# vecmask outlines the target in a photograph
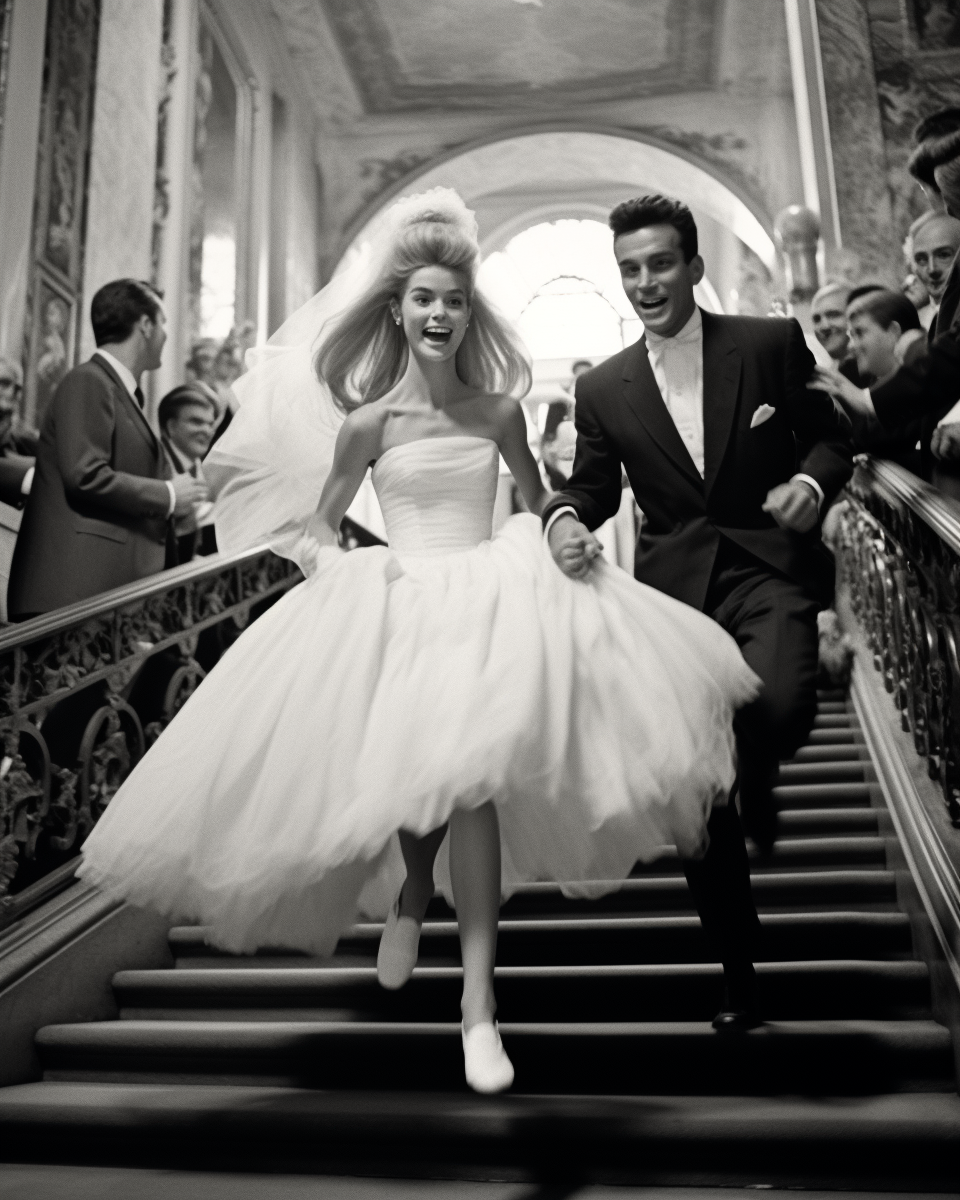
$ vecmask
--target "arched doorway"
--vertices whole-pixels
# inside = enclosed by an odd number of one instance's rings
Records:
[[[629,196],[658,191],[678,197],[690,206],[698,222],[702,252],[707,263],[709,292],[700,301],[713,310],[767,312],[771,273],[775,263],[771,215],[762,212],[717,172],[666,147],[620,134],[570,130],[525,132],[459,150],[410,173],[357,219],[349,233],[341,265],[346,265],[377,230],[393,198],[442,186],[454,188],[476,213],[484,258],[488,264],[529,233],[549,226],[562,235],[562,225],[590,225],[602,230],[611,207]],[[611,325],[622,324],[626,315],[613,294],[620,281],[605,285],[592,271],[560,267],[539,279],[513,317],[536,302],[547,308],[565,293],[582,305],[593,305],[600,325],[607,309]],[[534,356],[535,386],[526,402],[533,444],[547,408],[568,393],[572,361]],[[370,488],[365,511],[356,518],[371,525],[380,518]],[[617,334],[593,362],[615,351]],[[624,560],[632,553],[630,536],[624,539]],[[511,509],[498,503],[505,516]]]
[[[771,213],[766,213],[716,167],[648,139],[603,131],[554,130],[524,132],[460,149],[414,170],[362,214],[346,234],[345,258],[374,231],[394,196],[441,186],[454,187],[477,214],[484,255],[502,250],[514,235],[539,223],[566,218],[604,220],[611,207],[626,197],[656,190],[675,196],[687,202],[697,219],[709,276],[724,311],[752,311],[756,306],[744,296],[766,277],[767,285],[775,263]]]

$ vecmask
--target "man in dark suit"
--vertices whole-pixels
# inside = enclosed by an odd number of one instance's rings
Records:
[[[144,371],[158,368],[166,335],[162,298],[149,284],[125,278],[103,286],[92,299],[91,315],[97,350],[90,361],[69,371],[57,388],[42,422],[35,475],[14,554],[8,593],[8,609],[12,620],[23,620],[140,579],[165,568],[172,517],[187,514],[206,494],[205,485],[188,474],[170,477],[160,441],[145,417],[140,380]]]
[[[902,363],[901,368],[859,396],[860,411],[878,419],[893,432],[918,419],[921,423],[921,464],[923,476],[955,497],[960,497],[960,300],[960,259],[954,258],[936,316],[927,336],[915,329],[905,332],[896,350]],[[907,166],[936,209],[960,219],[960,107],[938,112],[921,122],[914,134],[917,146]],[[810,386],[829,388],[830,379],[817,377]]]
[[[740,762],[738,786],[745,827],[764,852],[774,841],[776,815],[771,794],[779,759],[791,755],[807,735],[816,710],[817,612],[833,598],[833,562],[820,540],[818,515],[851,475],[851,453],[842,418],[828,396],[805,391],[814,362],[796,321],[717,316],[697,309],[693,290],[704,274],[693,217],[685,204],[653,195],[619,205],[609,218],[624,290],[646,327],[643,339],[578,379],[576,391],[577,450],[570,482],[543,513],[550,548],[560,568],[575,579],[585,576],[600,547],[590,532],[619,510],[622,462],[645,520],[636,551],[636,578],[709,614],[731,633],[765,686],[759,699],[739,712],[735,722]],[[736,805],[716,808],[709,824],[710,847],[703,861],[685,863],[687,878],[705,930],[724,966],[726,994],[717,1028],[744,1029],[758,1022],[753,964],[759,924],[751,895],[747,855]]]

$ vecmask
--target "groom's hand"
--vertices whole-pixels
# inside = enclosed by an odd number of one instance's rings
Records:
[[[564,514],[558,518],[550,528],[548,542],[550,550],[555,562],[564,574],[573,579],[581,580],[586,577],[595,558],[602,553],[602,545],[585,526],[570,514]]]
[[[762,507],[763,511],[770,513],[780,527],[800,533],[806,533],[816,525],[818,517],[818,499],[812,487],[801,480],[791,480],[770,490]]]

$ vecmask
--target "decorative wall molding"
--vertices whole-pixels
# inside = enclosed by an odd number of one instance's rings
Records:
[[[38,158],[33,241],[33,265],[27,303],[24,414],[28,423],[39,424],[46,406],[62,376],[75,364],[81,319],[85,212],[101,0],[49,0],[45,69]]]

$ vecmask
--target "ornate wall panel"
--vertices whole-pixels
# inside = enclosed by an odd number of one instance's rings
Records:
[[[99,0],[50,0],[39,148],[33,246],[34,258],[27,305],[26,340],[25,416],[38,423],[60,379],[74,363],[83,298],[82,288],[85,209],[100,10]]]
[[[7,86],[11,21],[12,23],[13,0],[0,0],[0,144],[2,140]]]

